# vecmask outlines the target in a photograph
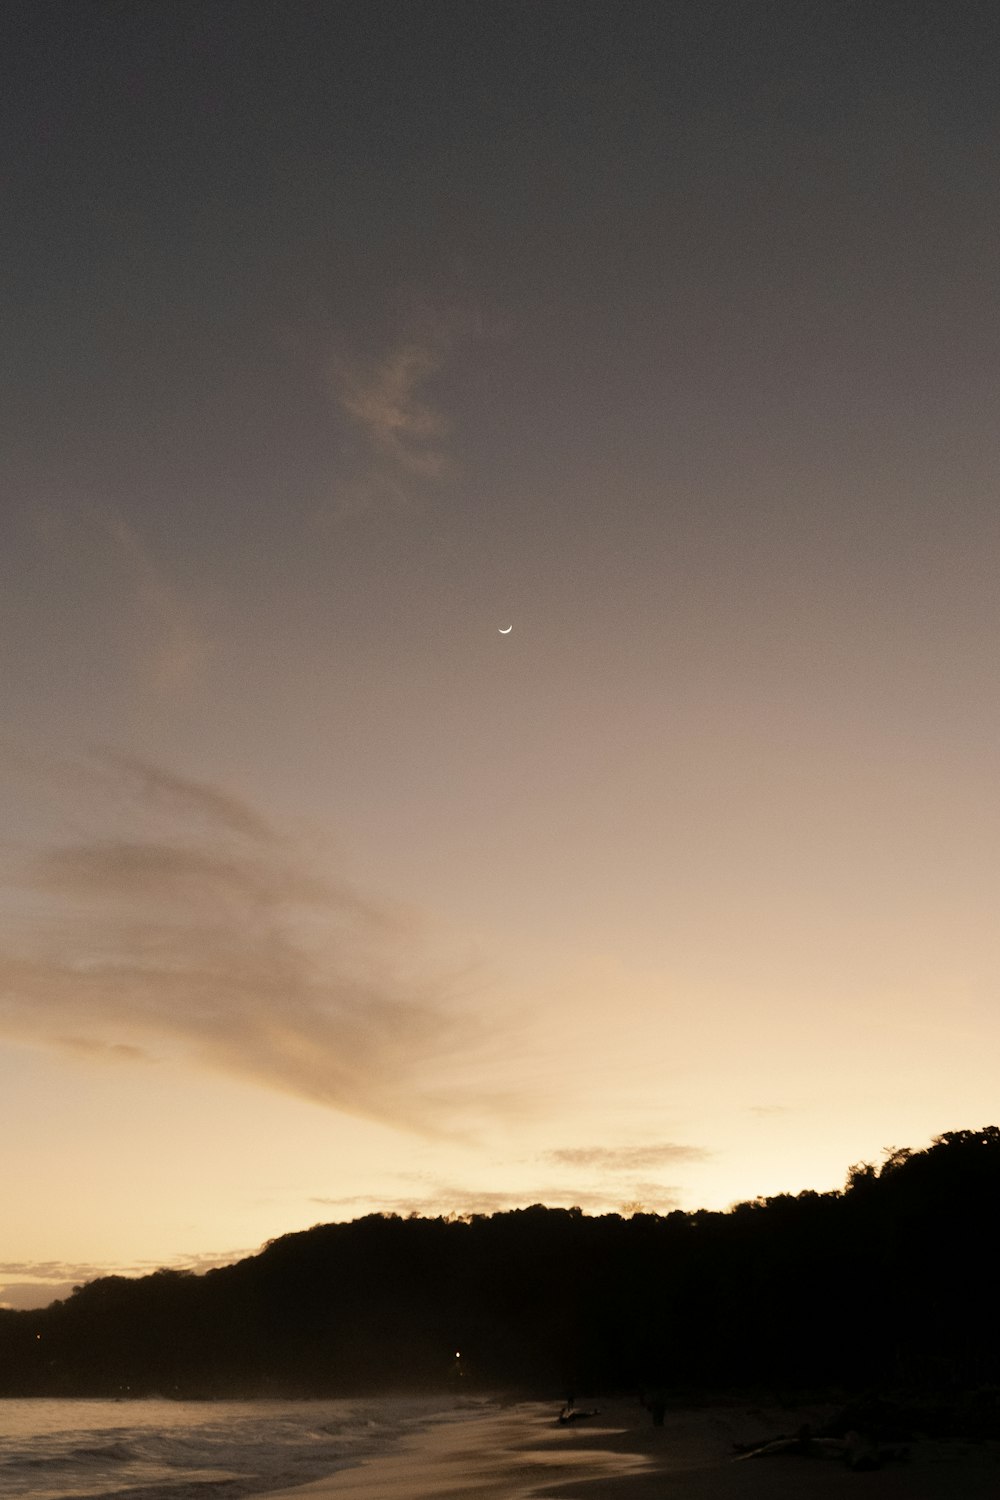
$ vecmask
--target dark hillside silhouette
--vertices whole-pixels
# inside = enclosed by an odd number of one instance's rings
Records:
[[[330,1394],[423,1387],[512,1387],[553,1392],[652,1387],[710,1391],[739,1386],[937,1389],[1000,1382],[1000,1128],[943,1134],[925,1151],[890,1150],[882,1167],[852,1166],[844,1191],[776,1196],[739,1204],[728,1212],[586,1216],[578,1209],[531,1208],[460,1220],[376,1215],[284,1236],[240,1263],[201,1275],[164,1269],[144,1278],[103,1277],[40,1312],[0,1312],[0,1395],[171,1395]]]

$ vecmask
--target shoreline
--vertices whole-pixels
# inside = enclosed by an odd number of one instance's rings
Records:
[[[646,1455],[599,1444],[600,1439],[618,1436],[618,1428],[592,1427],[583,1443],[579,1427],[559,1427],[557,1405],[532,1400],[445,1412],[405,1437],[390,1452],[372,1457],[301,1486],[267,1494],[266,1500],[375,1500],[430,1500],[436,1496],[463,1495],[508,1500],[527,1500],[551,1483],[575,1482],[647,1468]]]
[[[798,1409],[738,1403],[668,1410],[663,1427],[656,1427],[636,1399],[591,1400],[598,1414],[586,1421],[560,1427],[557,1404],[525,1401],[478,1411],[457,1410],[406,1436],[396,1449],[303,1485],[270,1493],[265,1500],[444,1500],[452,1495],[487,1500],[821,1500],[864,1493],[871,1500],[990,1500],[1000,1494],[1000,1443],[915,1441],[906,1459],[869,1472],[855,1473],[841,1461],[794,1457],[772,1457],[739,1461],[734,1444],[766,1441],[807,1421],[819,1422],[831,1409],[808,1405]]]

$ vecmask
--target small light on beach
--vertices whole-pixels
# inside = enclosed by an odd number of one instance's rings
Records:
[[[455,1351],[455,1356],[456,1360],[461,1358],[460,1351]]]

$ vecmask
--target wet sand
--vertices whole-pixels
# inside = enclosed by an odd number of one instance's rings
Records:
[[[463,1412],[412,1435],[393,1453],[272,1497],[268,1500],[429,1500],[460,1495],[477,1500],[714,1500],[824,1500],[828,1497],[864,1496],[866,1500],[996,1500],[1000,1493],[1000,1444],[914,1442],[907,1461],[856,1474],[838,1461],[785,1457],[735,1461],[734,1443],[761,1441],[823,1417],[824,1411],[725,1406],[668,1412],[663,1428],[654,1428],[647,1413],[635,1402],[600,1403],[600,1416],[560,1428],[555,1407],[528,1403],[471,1415]]]

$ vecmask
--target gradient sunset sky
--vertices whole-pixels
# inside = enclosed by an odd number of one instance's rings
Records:
[[[8,4],[1,20],[2,318],[0,1128],[5,1149],[0,1301],[37,1306],[96,1274],[228,1260],[285,1231],[377,1210],[466,1213],[540,1202],[601,1210],[719,1208],[758,1194],[840,1187],[850,1163],[1000,1120],[1000,797],[1000,329],[1000,15],[968,0],[327,0],[34,3]]]

